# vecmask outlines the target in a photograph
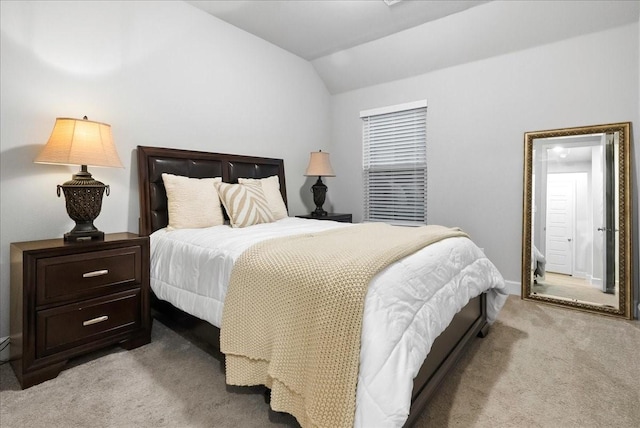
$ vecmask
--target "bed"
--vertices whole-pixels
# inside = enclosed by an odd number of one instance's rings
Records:
[[[531,259],[532,261],[532,265],[531,269],[533,273],[534,277],[534,282],[537,282],[537,278],[539,277],[544,279],[546,271],[546,259],[544,255],[538,250],[536,246],[532,245],[532,255]]]
[[[192,230],[166,231],[169,220],[166,194],[162,173],[195,178],[221,177],[223,182],[236,183],[241,178],[261,179],[278,176],[283,203],[287,202],[283,159],[203,152],[166,148],[138,146],[137,150],[141,214],[140,219],[140,234],[152,236],[152,266],[156,257],[161,257],[160,249],[154,256],[154,247],[163,248],[169,235],[171,240],[180,235],[199,249],[203,241],[223,242],[219,234],[206,238]],[[484,289],[456,299],[462,301],[441,328],[434,340],[426,344],[426,357],[417,368],[411,368],[410,403],[406,403],[408,415],[401,410],[396,414],[378,416],[373,420],[384,421],[385,426],[412,426],[439,385],[476,336],[485,337],[490,324],[506,299],[506,291],[502,278],[495,268],[467,238],[451,238],[430,246],[444,245],[448,253],[456,253],[456,239],[469,247],[464,251],[473,252],[474,262],[481,263],[487,273],[485,278],[476,272],[467,280],[463,274],[457,274],[456,284],[485,282]],[[213,346],[219,347],[220,324],[224,295],[208,299],[214,304],[202,304],[195,302],[194,293],[183,293],[188,299],[180,298],[182,283],[163,287],[164,278],[153,278],[163,274],[152,271],[152,286],[158,310],[201,320],[195,328],[205,331]],[[286,230],[293,235],[298,228],[327,229],[351,226],[334,222],[285,218],[271,225],[258,225],[265,240]],[[364,404],[370,392],[362,392],[360,386],[370,382],[371,377],[361,378],[369,365],[361,357],[356,416],[356,426],[370,426],[371,415],[376,412],[376,400],[395,401],[386,397],[373,399],[373,403]],[[364,336],[375,327],[367,327],[368,310],[365,301],[365,317],[362,336],[363,348],[373,348],[378,339]],[[165,266],[181,259],[174,253],[163,262],[155,264]],[[244,241],[242,245],[236,246],[234,257],[238,257],[250,245]],[[387,374],[378,378],[396,377],[389,362],[385,362]],[[399,377],[407,377],[403,370],[395,368]],[[231,234],[230,228],[223,233]],[[235,240],[231,238],[232,247]],[[218,315],[210,315],[217,311]]]

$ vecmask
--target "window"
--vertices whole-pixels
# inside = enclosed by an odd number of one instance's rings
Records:
[[[426,223],[427,183],[426,144],[426,118],[427,104],[425,100],[406,104],[361,112],[360,116],[363,120],[363,164],[364,186],[364,220],[386,222],[395,224],[416,225]]]

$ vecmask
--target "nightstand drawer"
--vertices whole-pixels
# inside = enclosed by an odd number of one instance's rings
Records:
[[[140,290],[132,290],[105,297],[37,312],[37,345],[36,354],[38,358],[103,338],[133,330],[140,327],[141,315],[141,305]]]
[[[76,254],[68,256],[52,257],[39,259],[37,263],[37,298],[36,303],[39,305],[94,296],[104,295],[106,288],[113,288],[107,292],[122,290],[122,286],[137,284],[141,283],[141,247],[133,246],[118,249],[88,252],[84,254]]]

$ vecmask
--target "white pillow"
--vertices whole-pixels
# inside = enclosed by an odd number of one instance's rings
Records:
[[[209,178],[192,178],[163,173],[162,177],[167,195],[169,222],[168,229],[201,228],[222,225],[224,221],[220,200],[214,184],[221,181],[221,177]]]
[[[288,217],[287,208],[283,200],[280,190],[279,177],[276,175],[261,179],[241,178],[237,179],[240,184],[251,183],[260,183],[265,196],[275,220],[277,220]]]
[[[230,219],[232,227],[239,228],[249,226],[256,224],[273,222],[274,219],[260,184],[247,183],[245,184],[232,184],[221,182],[217,182],[215,186]]]

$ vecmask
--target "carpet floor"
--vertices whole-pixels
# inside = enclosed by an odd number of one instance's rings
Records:
[[[486,338],[475,341],[421,416],[417,427],[640,427],[640,323],[583,313],[521,300],[512,295]],[[234,427],[298,426],[292,416],[271,412],[265,401],[262,388],[234,388],[225,385],[220,357],[154,320],[151,344],[127,352],[116,347],[74,360],[54,379],[24,390],[20,389],[10,365],[0,366],[0,424],[1,428],[20,427]]]

